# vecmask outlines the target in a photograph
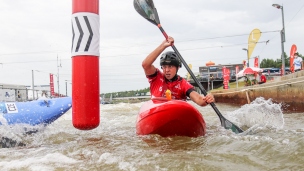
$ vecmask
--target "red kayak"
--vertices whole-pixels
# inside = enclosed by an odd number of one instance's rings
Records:
[[[204,120],[200,112],[193,106],[187,102],[180,100],[171,100],[169,101],[165,98],[153,98],[144,104],[140,109],[136,125],[136,130],[138,135],[158,134],[164,137],[173,136],[184,136],[193,137],[204,136],[206,132],[206,125]]]

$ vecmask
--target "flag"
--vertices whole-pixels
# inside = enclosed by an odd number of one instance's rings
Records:
[[[256,57],[254,59],[254,67],[259,68],[259,59],[260,58]]]
[[[261,33],[259,29],[254,29],[250,34],[248,40],[248,59],[250,59],[250,55],[251,56],[256,45],[261,36]]]
[[[222,88],[226,89],[229,89],[229,85],[230,75],[230,69],[225,67],[223,67],[222,69],[223,75],[223,79],[224,77],[223,83],[224,87]]]
[[[55,94],[54,91],[54,85],[53,78],[53,74],[50,73],[50,88],[51,96],[55,97],[54,96]]]
[[[239,67],[240,66],[236,65],[235,69],[236,71],[236,75],[239,71]]]
[[[190,73],[188,71],[187,77],[187,81],[190,81]],[[191,71],[192,69],[192,64],[188,64],[188,65],[190,69]]]
[[[293,66],[294,60],[294,54],[295,54],[297,50],[297,47],[294,43],[291,47],[290,54],[290,71],[293,72],[294,72],[294,64]]]

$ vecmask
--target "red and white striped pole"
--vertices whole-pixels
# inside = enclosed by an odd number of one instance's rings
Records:
[[[100,24],[99,19],[99,0],[73,0],[72,5],[72,29],[73,33],[72,46],[72,121],[75,128],[82,130],[88,130],[96,128],[99,125],[100,119],[99,77],[99,42],[100,38],[99,31]]]

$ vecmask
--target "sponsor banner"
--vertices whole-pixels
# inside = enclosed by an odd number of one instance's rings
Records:
[[[256,57],[254,59],[254,67],[259,68],[259,59],[260,58]]]
[[[229,87],[230,74],[230,70],[228,68],[224,67],[222,68],[224,81],[223,82],[224,89],[228,89]]]
[[[55,97],[54,96],[54,85],[53,78],[53,74],[50,74],[50,88],[51,96]]]

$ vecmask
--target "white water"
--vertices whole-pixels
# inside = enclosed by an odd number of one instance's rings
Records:
[[[135,132],[136,117],[140,107],[144,103],[129,104],[128,103],[100,105],[100,125],[95,129],[88,131],[77,130],[72,125],[71,110],[52,124],[46,127],[35,127],[39,132],[29,135],[24,135],[23,126],[16,126],[0,125],[0,135],[28,144],[24,147],[2,148],[0,152],[0,170],[35,170],[39,171],[68,170],[167,170],[292,170],[304,170],[304,129],[303,125],[304,119],[304,113],[282,114],[281,105],[260,98],[250,104],[239,107],[223,104],[217,104],[218,108],[224,116],[244,129],[248,129],[245,133],[237,135],[228,130],[222,128],[218,117],[210,106],[201,108],[190,102],[200,110],[204,117],[207,124],[207,135],[199,138],[178,137],[164,138],[156,135],[142,136],[137,136]]]

